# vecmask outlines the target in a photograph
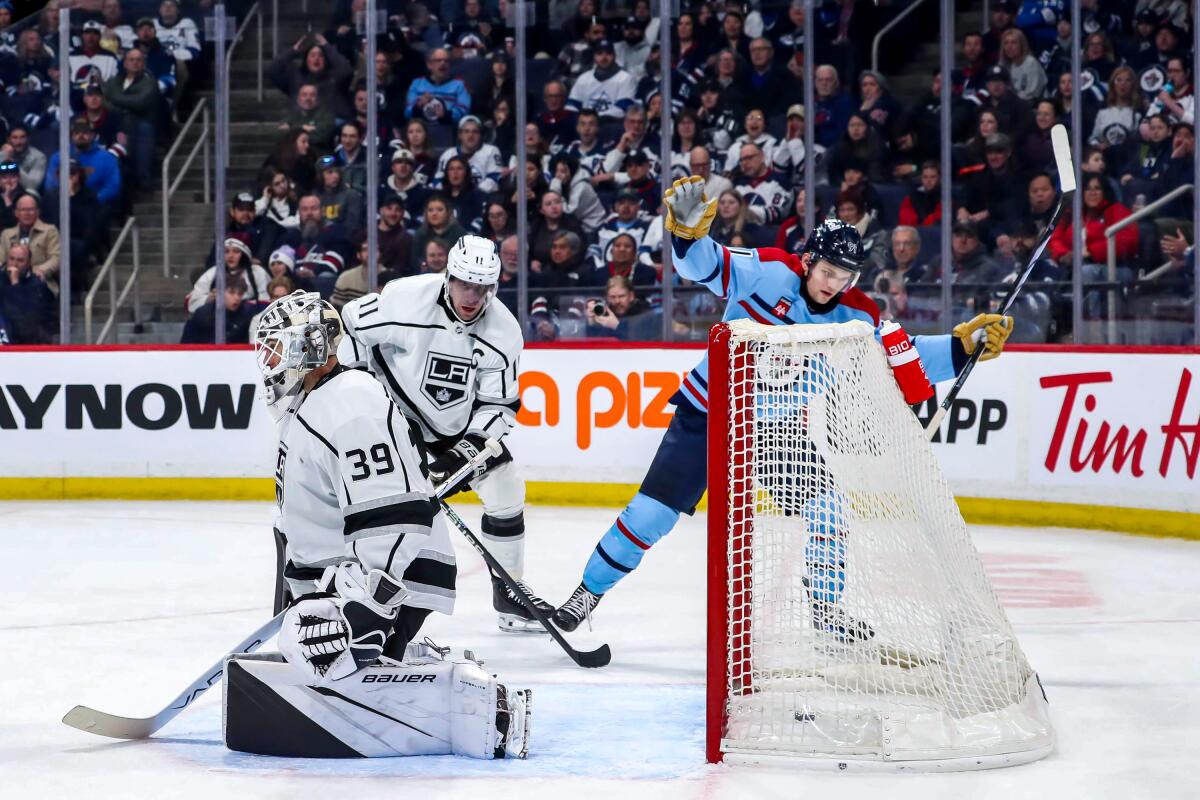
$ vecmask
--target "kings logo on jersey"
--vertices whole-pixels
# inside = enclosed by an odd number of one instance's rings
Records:
[[[424,379],[422,385],[422,392],[440,409],[446,409],[463,401],[466,396],[470,377],[474,364],[472,360],[430,351],[428,355]]]

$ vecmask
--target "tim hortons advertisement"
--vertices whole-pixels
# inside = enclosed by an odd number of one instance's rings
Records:
[[[960,495],[1200,511],[1200,352],[1014,350],[977,368],[934,440],[934,448],[955,491]],[[256,398],[257,376],[250,350],[128,350],[0,351],[0,476],[268,477],[272,469],[273,422]],[[530,481],[639,482],[674,412],[668,401],[703,352],[693,348],[536,349],[527,350],[521,361],[522,408],[509,443]],[[930,402],[918,415],[927,420],[934,406]],[[939,400],[950,385],[938,385]]]

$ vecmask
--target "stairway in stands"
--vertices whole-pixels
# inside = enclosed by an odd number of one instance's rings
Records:
[[[143,193],[132,206],[140,233],[140,270],[139,277],[142,323],[134,324],[132,296],[118,311],[116,333],[109,335],[105,343],[138,344],[177,343],[187,316],[183,300],[191,287],[190,273],[204,264],[214,244],[214,205],[204,202],[202,154],[198,154],[170,201],[170,263],[164,276],[161,178],[156,178],[156,191]],[[235,52],[230,71],[230,160],[226,175],[227,202],[241,191],[253,191],[260,167],[280,137],[278,126],[288,111],[287,99],[271,84],[265,73],[272,59],[269,15],[264,40],[264,94],[259,102],[256,89],[257,55],[255,21]],[[320,31],[328,15],[327,8],[302,14],[298,5],[279,16],[279,47],[289,46],[312,27]],[[118,293],[133,270],[132,246],[128,240],[117,254],[114,265]],[[93,335],[97,334],[110,314],[108,283],[97,293],[93,307]],[[199,119],[171,160],[172,181],[199,135]],[[72,340],[85,342],[83,299],[73,309]],[[212,121],[214,92],[209,87],[197,94],[205,99]]]

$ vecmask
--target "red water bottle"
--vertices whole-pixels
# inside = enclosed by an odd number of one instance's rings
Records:
[[[934,390],[926,374],[918,352],[906,333],[896,321],[889,320],[883,323],[880,332],[883,346],[894,376],[903,394],[906,403],[910,405],[921,403],[933,396]]]

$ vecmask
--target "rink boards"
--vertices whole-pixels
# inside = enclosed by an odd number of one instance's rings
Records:
[[[1145,533],[1200,536],[1200,348],[1016,347],[976,370],[932,445],[968,519],[1107,528]],[[0,497],[37,499],[102,497],[132,498],[265,499],[272,497],[273,422],[256,398],[257,376],[249,348],[3,348],[0,354]],[[670,397],[703,353],[696,346],[584,345],[528,348],[521,361],[522,409],[510,443],[525,471],[532,502],[583,505],[623,505],[644,472],[671,417]]]

